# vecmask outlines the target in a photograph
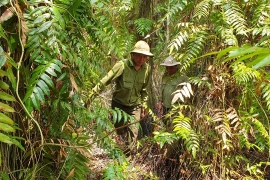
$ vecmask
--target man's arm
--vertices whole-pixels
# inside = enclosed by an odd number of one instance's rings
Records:
[[[102,78],[100,82],[96,84],[96,86],[94,87],[92,92],[90,92],[90,97],[91,97],[95,94],[96,94],[102,90],[103,89],[109,84],[117,78],[123,73],[124,67],[124,62],[122,61],[118,61],[113,67],[107,74],[106,76]]]

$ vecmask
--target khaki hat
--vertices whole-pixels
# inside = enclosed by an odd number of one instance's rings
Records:
[[[161,65],[168,66],[173,66],[181,64],[179,63],[181,62],[177,62],[172,56],[170,56],[166,58],[163,63],[159,64]]]
[[[141,40],[139,41],[135,44],[134,49],[130,52],[133,53],[131,52],[135,53],[138,53],[143,54],[149,56],[155,56],[150,52],[150,48],[148,44],[144,41]]]

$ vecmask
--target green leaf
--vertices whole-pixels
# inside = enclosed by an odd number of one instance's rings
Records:
[[[29,54],[34,51],[39,47],[40,47],[40,44],[38,40],[37,42],[32,45],[28,48],[27,47],[26,54]]]
[[[268,56],[263,59],[258,63],[254,66],[253,65],[253,69],[255,69],[255,70],[261,67],[263,67],[270,64],[270,55]]]
[[[59,10],[60,9],[54,6],[52,9],[52,11],[55,16],[54,20],[58,21],[59,23],[63,30],[64,28],[65,30],[65,23],[64,19],[60,13]]]
[[[0,171],[0,176],[2,179],[3,180],[10,180],[9,175]],[[0,158],[1,158],[1,157],[0,156]]]
[[[0,121],[0,130],[6,132],[15,132],[15,129],[9,125],[7,124],[1,123]]]
[[[33,46],[35,44],[40,44],[39,41],[39,36],[35,35],[36,36],[29,36],[27,43],[25,46],[25,48],[27,48]]]
[[[9,3],[11,1],[7,0],[1,0],[0,4],[0,8],[1,7]]]
[[[46,14],[41,14],[43,15],[39,16],[35,19],[33,23],[36,24],[43,22],[44,20],[49,18],[50,16],[50,14],[48,13],[44,13]]]
[[[14,125],[14,121],[10,118],[4,114],[2,113],[0,113],[0,122],[5,123],[10,125]]]
[[[235,47],[230,47],[223,50],[219,52],[216,59],[218,59],[225,55],[227,53],[240,47],[237,47],[233,46]]]
[[[0,92],[0,99],[8,101],[16,101],[16,100],[13,96],[1,91]]]
[[[50,87],[54,87],[53,81],[52,80],[48,75],[44,73],[44,74],[41,75],[41,79],[43,79]]]
[[[11,107],[8,105],[1,102],[0,103],[0,111],[13,112],[15,112],[15,110]]]
[[[35,17],[35,16],[39,16],[40,15],[48,9],[48,7],[46,6],[40,6],[36,8],[32,11],[31,12],[29,15]]]
[[[35,95],[38,99],[39,100],[43,103],[45,103],[44,93],[43,92],[39,87],[35,87],[33,91],[35,94]]]
[[[32,28],[32,30],[31,28],[28,34],[30,36],[31,36],[35,35],[38,31],[40,29],[36,28]]]
[[[23,101],[26,102],[31,95],[32,95],[34,87],[33,85],[28,85],[26,93],[24,98]]]
[[[7,70],[7,75],[12,85],[12,87],[15,91],[17,85],[16,84],[16,79],[14,75],[11,67],[10,66]]]
[[[56,64],[53,63],[49,66],[51,67],[56,70],[56,71],[61,72],[61,68]]]
[[[75,14],[76,10],[77,10],[81,3],[81,0],[74,0],[72,5],[71,5],[69,9],[72,14]]]
[[[0,68],[3,68],[1,67],[5,64],[6,60],[6,57],[5,56],[0,54]]]
[[[0,77],[2,77],[7,76],[7,75],[6,71],[4,71],[0,69]]]
[[[32,112],[33,110],[33,106],[31,102],[32,102],[30,98],[28,98],[24,100],[25,104],[26,107],[29,112]]]
[[[39,80],[37,84],[44,92],[46,95],[49,95],[50,93],[49,87],[47,85],[43,80]]]
[[[53,76],[57,77],[57,74],[55,73],[53,68],[49,67],[46,69],[46,72]]]
[[[7,90],[9,89],[9,85],[4,82],[0,80],[0,89]]]
[[[8,144],[12,144],[11,139],[10,137],[2,133],[0,133],[0,141]]]
[[[24,147],[22,146],[20,142],[15,139],[11,139],[11,142],[15,145],[17,146],[24,151],[25,151]]]
[[[33,93],[30,97],[32,102],[34,106],[37,110],[40,110],[40,104],[38,100],[35,95],[35,93]]]
[[[40,33],[48,29],[49,29],[52,24],[52,22],[50,21],[48,21],[46,22],[39,27],[38,29],[38,33]]]
[[[39,48],[35,50],[34,50],[30,57],[30,59],[29,59],[31,62],[41,57],[39,56],[41,52],[40,48]]]

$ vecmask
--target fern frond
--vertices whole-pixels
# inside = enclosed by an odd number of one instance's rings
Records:
[[[202,52],[204,48],[207,38],[208,33],[204,31],[201,31],[197,34],[193,34],[193,38],[189,40],[188,45],[186,52],[180,60],[181,60],[181,66],[180,71],[185,71],[195,60],[195,58],[199,56]]]
[[[160,132],[156,131],[152,133],[154,134],[153,140],[158,144],[159,144],[160,148],[162,148],[166,143],[171,144],[176,140],[180,138],[179,137],[172,133],[166,132]]]
[[[236,31],[236,34],[245,35],[247,36],[247,24],[245,18],[244,20],[244,15],[241,9],[237,3],[235,1],[231,0],[229,1],[224,1],[222,5],[222,6],[224,13],[225,22],[230,26]]]
[[[184,10],[185,6],[186,8],[187,2],[188,1],[178,1],[172,0],[174,1],[170,1],[170,11],[168,12],[170,16],[176,15],[180,11]]]
[[[190,124],[191,120],[190,118],[186,117],[181,113],[178,113],[180,114],[173,119],[174,126],[174,130],[172,130],[184,140],[184,142],[185,146],[188,152],[190,152],[193,156],[195,158],[198,151],[200,147],[199,141],[199,137],[196,133],[192,128]]]
[[[256,9],[254,11],[254,13],[252,19],[252,24],[257,27],[261,27],[268,24],[269,23],[270,11],[270,7],[265,3],[260,4],[257,8],[256,6]]]
[[[189,82],[199,87],[208,87],[206,88],[211,89],[212,85],[209,81],[208,82],[206,78],[193,77],[189,77]]]
[[[219,126],[218,124],[215,128],[216,131],[217,129],[218,134],[221,135],[222,140],[224,145],[223,144],[223,149],[230,150],[231,148],[232,147],[230,138],[232,137],[232,134],[229,120],[227,116],[226,112],[225,112],[221,109],[216,109],[213,117],[213,121],[215,122],[219,122]]]
[[[133,116],[128,114],[124,111],[118,108],[114,108],[116,109],[110,109],[112,115],[113,121],[113,123],[116,123],[121,121],[122,119],[124,123],[130,122],[131,123],[135,121],[134,117]]]
[[[189,35],[187,31],[181,31],[183,32],[179,32],[176,38],[172,40],[170,44],[169,45],[170,51],[171,53],[174,49],[175,48],[178,52],[179,48],[181,48],[185,43],[186,41],[187,43]]]
[[[8,92],[11,92],[10,86],[6,83],[5,79],[9,79],[11,81],[15,81],[15,78],[13,74],[12,69],[14,67],[9,67],[8,70],[2,69],[2,68],[5,63],[9,63],[10,64],[11,57],[5,57],[8,55],[2,55],[4,52],[1,46],[0,47],[0,60],[5,60],[1,66],[0,64],[0,142],[5,143],[11,145],[15,145],[21,149],[24,150],[24,148],[21,144],[17,139],[19,139],[18,137],[11,135],[17,130],[15,129],[19,129],[12,118],[11,117],[15,110],[12,106],[11,102],[16,102],[16,98],[11,94]],[[2,161],[2,158],[0,154],[0,161]],[[20,138],[21,141],[24,138]]]
[[[242,63],[240,63],[236,65],[233,68],[233,76],[238,84],[245,84],[252,81],[253,80],[258,80],[260,77],[260,73],[252,68],[247,67],[247,66]]]
[[[269,150],[270,148],[270,135],[265,127],[258,119],[254,118],[253,117],[252,121],[255,127],[253,127],[257,130],[253,132],[255,132],[256,139],[256,143],[260,148],[262,151],[267,150]]]
[[[199,20],[202,18],[207,18],[209,16],[212,6],[212,0],[204,0],[202,1],[196,5],[196,6],[194,10],[194,18],[197,18]]]
[[[230,121],[230,125],[234,127],[232,128],[235,130],[237,130],[237,129],[241,124],[240,120],[236,111],[235,108],[231,107],[229,108],[225,111],[227,115],[228,120]]]
[[[233,29],[226,29],[222,28],[221,35],[222,39],[224,39],[224,43],[229,46],[238,46],[238,41],[235,35],[234,34]]]
[[[57,77],[57,72],[61,73],[61,69],[62,63],[58,60],[54,59],[50,61],[42,60],[36,60],[34,61],[40,64],[36,69],[35,68],[32,75],[28,83],[27,90],[25,96],[23,100],[27,104],[28,108],[33,107],[29,105],[33,105],[38,111],[40,108],[40,103],[45,103],[45,95],[49,96],[50,94],[50,88],[54,87],[54,85],[51,76],[56,77]]]
[[[149,33],[153,26],[153,21],[149,19],[143,18],[139,18],[141,19],[136,19],[134,22],[136,29],[138,33],[139,34],[143,36],[144,36]]]
[[[190,83],[186,82],[179,84],[178,87],[180,86],[180,88],[171,94],[173,95],[172,101],[171,103],[173,104],[179,100],[180,99],[183,103],[185,100],[185,98],[190,98],[191,96],[192,94],[193,96],[193,91]]]
[[[193,23],[189,23],[185,22],[185,23],[182,22],[177,24],[177,28],[181,30],[177,33],[177,34],[174,39],[173,38],[168,46],[170,50],[170,53],[172,53],[175,48],[177,52],[185,43],[187,43],[190,38],[193,38],[194,35],[192,34],[197,34],[201,32],[204,27],[200,26],[196,27]]]
[[[265,99],[266,103],[267,109],[270,110],[270,84],[265,82],[264,81],[261,85],[263,99]]]

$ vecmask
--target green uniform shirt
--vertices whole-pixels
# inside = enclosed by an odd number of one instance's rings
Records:
[[[163,102],[163,106],[167,108],[171,108],[171,104],[173,96],[172,93],[176,91],[177,89],[177,85],[178,85],[183,82],[186,82],[188,79],[186,75],[178,71],[178,72],[170,76],[169,76],[168,72],[167,74],[166,72],[162,78],[161,90],[162,94],[161,101]]]
[[[146,63],[142,65],[141,69],[137,71],[134,66],[133,61],[129,60],[124,60],[122,61],[118,61],[113,67],[101,81],[101,82],[96,85],[93,90],[96,92],[100,91],[103,87],[113,82],[117,83],[116,84],[115,90],[114,90],[112,99],[117,102],[125,106],[135,106],[141,104],[141,103],[146,101],[148,97],[146,89],[149,81],[150,73],[150,69],[148,64]]]

